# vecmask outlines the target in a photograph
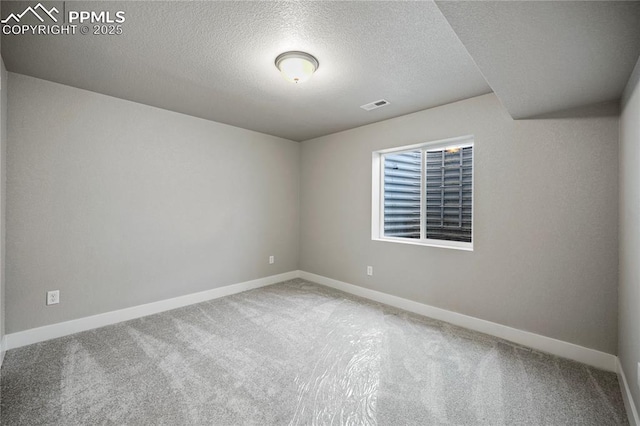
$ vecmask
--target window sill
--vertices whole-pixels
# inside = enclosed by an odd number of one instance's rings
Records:
[[[422,246],[440,248],[459,250],[466,251],[473,251],[473,243],[455,242],[446,241],[442,240],[422,240],[412,241],[407,239],[393,238],[385,237],[387,238],[380,238],[372,237],[373,241],[387,242],[404,244]]]

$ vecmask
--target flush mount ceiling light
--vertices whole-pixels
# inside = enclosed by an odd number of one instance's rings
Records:
[[[275,64],[285,78],[290,81],[296,83],[302,82],[306,80],[316,71],[319,66],[318,60],[313,56],[305,52],[297,51],[289,51],[278,55],[275,60]]]

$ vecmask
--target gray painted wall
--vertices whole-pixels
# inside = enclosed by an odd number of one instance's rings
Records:
[[[6,184],[7,144],[7,111],[8,75],[4,63],[0,57],[0,343],[5,334],[5,318],[6,314],[5,291],[5,258],[6,212]]]
[[[9,94],[7,202],[7,295],[6,326],[8,333],[178,296],[298,269],[299,193],[299,143],[270,136],[16,74],[9,73]],[[45,307],[46,290],[60,289],[61,304]],[[268,265],[268,255],[276,255],[276,265]]]
[[[640,61],[639,59],[623,96],[623,108],[620,119],[619,186],[620,193],[619,220],[619,338],[618,355],[635,402],[636,407],[640,408],[640,392],[637,371],[640,360],[640,195]]]
[[[304,142],[301,155],[301,242],[300,269],[376,290],[610,353],[617,353],[617,318],[618,116],[610,116],[611,108],[603,107],[603,117],[583,117],[537,120],[513,121],[493,93],[436,108]],[[371,241],[371,157],[374,150],[467,135],[475,134],[474,252]],[[374,266],[374,276],[366,277],[366,265]]]

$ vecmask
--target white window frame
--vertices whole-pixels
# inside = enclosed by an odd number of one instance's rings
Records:
[[[375,151],[372,154],[372,219],[371,226],[372,240],[434,247],[473,251],[474,237],[474,221],[475,207],[474,203],[475,193],[475,147],[473,134],[459,137]],[[471,238],[471,242],[450,241],[425,238],[425,208],[423,204],[425,179],[425,164],[426,151],[434,149],[463,148],[470,146],[474,148],[472,159]],[[421,214],[421,239],[396,237],[389,237],[384,235],[384,155],[412,151],[422,150],[421,187],[420,192]]]

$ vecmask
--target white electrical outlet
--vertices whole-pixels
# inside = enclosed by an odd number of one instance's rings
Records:
[[[270,257],[269,255],[269,264],[274,264],[275,262],[275,256],[271,255]]]
[[[367,266],[367,274],[368,276],[372,276],[373,274],[373,267],[371,266]]]
[[[49,305],[58,304],[60,300],[60,294],[59,290],[54,290],[56,291],[48,291],[47,294],[47,303],[45,304]]]

